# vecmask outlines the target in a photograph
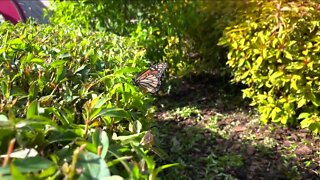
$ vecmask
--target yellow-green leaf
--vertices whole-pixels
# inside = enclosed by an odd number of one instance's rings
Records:
[[[305,105],[306,104],[306,100],[307,99],[303,98],[299,100],[297,106],[297,108],[299,108]],[[301,114],[300,113],[300,115],[301,115]],[[299,117],[300,117],[300,116],[299,115]]]
[[[306,128],[310,126],[311,122],[312,123],[310,118],[307,118],[303,120],[300,122],[300,124],[302,128]]]
[[[284,51],[285,57],[288,59],[292,60],[293,58],[291,54],[287,51]]]
[[[307,112],[304,112],[299,114],[298,119],[304,119],[310,117],[311,114]]]

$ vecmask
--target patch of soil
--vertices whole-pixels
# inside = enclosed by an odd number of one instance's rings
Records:
[[[158,142],[160,147],[170,156],[167,160],[159,159],[157,163],[164,164],[178,162],[182,165],[176,168],[170,168],[162,173],[163,179],[223,179],[227,178],[236,179],[320,179],[320,169],[319,165],[320,161],[320,142],[318,137],[314,136],[307,130],[295,128],[290,128],[274,124],[265,125],[261,125],[257,114],[254,109],[249,107],[248,102],[242,100],[239,87],[230,85],[227,80],[214,77],[205,76],[202,76],[191,79],[182,81],[182,85],[178,90],[173,93],[165,95],[158,100],[159,110],[155,116],[158,133]],[[184,119],[180,117],[171,117],[169,111],[175,108],[184,106],[197,106],[201,111],[202,118],[199,122],[192,118]]]

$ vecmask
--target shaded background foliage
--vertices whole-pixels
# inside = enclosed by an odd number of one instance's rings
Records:
[[[125,36],[130,36],[134,34],[138,26],[142,28],[145,33],[143,37],[139,37],[141,45],[145,47],[147,51],[147,56],[152,62],[165,61],[170,64],[170,70],[178,74],[184,75],[191,71],[196,72],[208,72],[225,71],[226,54],[225,49],[216,45],[222,34],[224,28],[236,18],[237,11],[247,6],[246,1],[229,1],[222,3],[218,1],[209,2],[205,1],[147,1],[129,1],[125,0],[119,1],[111,1],[107,3],[103,1],[95,1],[87,0],[80,3],[65,2],[59,3],[50,10],[51,15],[50,20],[53,24],[62,24],[86,29],[108,31]]]

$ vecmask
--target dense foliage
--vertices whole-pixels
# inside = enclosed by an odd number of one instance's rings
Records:
[[[178,18],[182,18],[181,14],[184,7],[191,3],[165,3],[158,1],[155,3],[152,1],[128,1],[124,0],[116,1],[110,1],[107,3],[103,0],[84,0],[79,2],[56,2],[51,8],[49,12],[51,15],[50,20],[52,24],[62,24],[71,27],[80,27],[84,30],[105,31],[111,32],[123,36],[135,36],[137,27],[139,27],[145,32],[145,36],[138,41],[140,45],[146,48],[146,56],[151,62],[155,63],[161,61],[166,61],[169,65],[171,70],[174,70],[177,62],[181,61],[182,54],[177,47],[180,43],[178,34],[180,31],[171,24],[170,15],[169,11],[174,11]]]
[[[154,99],[139,91],[132,83],[132,77],[148,63],[145,57],[145,50],[138,45],[137,36],[131,38],[121,37],[111,33],[83,31],[65,26],[57,26],[37,25],[30,22],[24,24],[13,25],[6,23],[0,25],[0,38],[3,43],[0,49],[0,72],[1,94],[0,115],[1,127],[0,132],[1,154],[7,153],[8,143],[11,139],[16,138],[15,151],[24,150],[35,150],[37,155],[24,159],[24,163],[18,159],[13,161],[8,168],[4,167],[1,171],[5,177],[10,171],[14,178],[21,173],[30,173],[28,177],[46,177],[50,176],[59,177],[64,176],[69,178],[80,176],[76,172],[76,167],[83,171],[80,177],[100,178],[115,174],[132,178],[154,178],[160,169],[156,169],[154,162],[147,154],[144,147],[148,142],[141,141],[147,128],[152,110],[151,104]],[[32,169],[25,165],[36,161],[41,162]],[[40,170],[44,170],[41,174],[36,174]],[[136,31],[137,35],[143,33]],[[139,164],[143,161],[146,165]],[[21,158],[27,154],[23,154]]]
[[[104,0],[83,0],[76,3],[70,1],[56,2],[49,11],[51,24],[62,24],[71,27],[80,27],[84,29],[99,31],[109,31],[124,36],[132,36],[139,25],[146,33],[144,39],[140,39],[139,43],[146,48],[146,57],[153,62],[164,61],[168,63],[172,74],[177,75],[185,75],[190,73],[190,71],[197,73],[206,72],[214,72],[225,71],[226,54],[224,48],[217,46],[217,43],[222,34],[223,30],[236,16],[236,12],[247,4],[240,1],[229,1],[222,3],[219,1],[206,2],[202,1],[173,1],[169,0],[141,1],[113,0],[107,2]]]
[[[235,25],[226,29],[224,38],[220,42],[221,45],[227,46],[230,50],[228,54],[228,65],[234,70],[234,81],[246,84],[249,87],[243,91],[244,96],[252,99],[252,105],[257,105],[258,109],[261,114],[261,120],[265,123],[269,121],[292,125],[296,125],[300,122],[301,127],[309,127],[313,132],[318,133],[320,129],[319,117],[320,93],[319,89],[320,33],[320,17],[319,4],[313,1],[294,1],[290,2],[282,1],[273,1],[269,2],[261,1],[252,1],[244,11],[240,17],[241,22],[235,22]]]

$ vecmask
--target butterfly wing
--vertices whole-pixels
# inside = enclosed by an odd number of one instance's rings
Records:
[[[160,64],[153,65],[149,68],[152,69],[153,69],[158,71],[157,75],[161,78],[164,72],[167,67],[167,64],[165,63],[158,63]]]
[[[153,65],[147,70],[141,73],[133,80],[134,84],[140,87],[146,91],[152,93],[156,93],[159,89],[161,85],[161,78],[163,74],[163,73],[167,66],[166,63],[160,63],[156,65]]]
[[[160,79],[156,76],[152,74],[149,75],[142,79],[136,80],[135,79],[135,84],[137,85],[146,91],[152,93],[154,93],[158,91],[161,85],[161,83]]]

